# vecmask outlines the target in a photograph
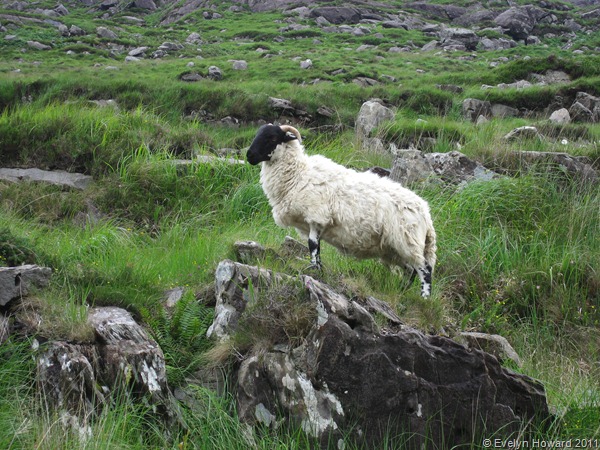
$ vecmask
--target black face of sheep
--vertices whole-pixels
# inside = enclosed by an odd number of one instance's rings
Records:
[[[267,125],[263,125],[258,131],[247,153],[247,159],[250,164],[255,165],[261,162],[269,161],[278,145],[298,138],[296,136],[285,131],[279,126],[269,124]]]

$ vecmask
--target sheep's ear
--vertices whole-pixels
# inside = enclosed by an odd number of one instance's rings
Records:
[[[286,132],[284,138],[284,142],[287,142],[298,139],[297,137],[294,133],[290,132]]]

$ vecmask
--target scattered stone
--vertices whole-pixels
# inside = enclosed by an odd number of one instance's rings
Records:
[[[479,116],[483,116],[486,118],[490,118],[492,113],[491,108],[491,103],[488,101],[484,101],[476,99],[468,98],[463,101],[462,105],[462,109],[463,117],[474,122],[478,120]]]
[[[12,267],[0,267],[0,306],[4,306],[12,300],[27,296],[33,289],[46,287],[49,283],[52,272],[50,268],[33,265],[24,265]]]
[[[523,126],[514,129],[504,136],[503,139],[510,142],[520,139],[543,139],[536,127],[530,126]]]
[[[363,140],[369,137],[372,131],[383,123],[395,119],[395,112],[375,100],[370,100],[364,103],[363,103],[358,114],[355,125],[356,129],[356,134],[359,140]]]
[[[520,112],[518,109],[510,107],[506,105],[500,104],[493,104],[491,107],[491,113],[492,117],[496,118],[515,117],[520,117]]]
[[[561,108],[561,109],[554,111],[550,116],[549,121],[552,123],[561,125],[568,124],[571,122],[571,117],[568,110],[565,108]]]
[[[213,80],[218,81],[223,79],[223,74],[222,70],[218,67],[216,66],[210,66],[208,69],[208,77]]]
[[[92,181],[92,177],[87,175],[76,173],[71,173],[64,171],[47,171],[35,168],[25,169],[0,168],[0,179],[12,182],[20,182],[24,181],[33,182],[40,182],[69,187],[77,189],[85,189]]]
[[[454,93],[459,94],[463,93],[464,89],[461,87],[456,85],[448,84],[439,84],[435,86],[438,88],[438,89]]]
[[[165,292],[165,296],[164,304],[166,308],[171,309],[175,307],[177,303],[181,300],[183,296],[185,291],[183,287],[176,287]]]
[[[458,151],[453,151],[446,153],[426,153],[413,149],[397,151],[390,176],[391,179],[405,185],[433,179],[440,179],[444,182],[456,185],[462,185],[477,180],[490,180],[499,176],[498,174],[488,169],[478,162],[470,159]]]
[[[231,61],[233,65],[232,66],[233,70],[247,70],[248,68],[248,64],[246,61],[242,60],[235,60]]]
[[[312,60],[308,59],[307,59],[300,62],[300,68],[303,69],[308,69],[312,68],[313,65]]]
[[[110,39],[118,39],[118,37],[116,33],[112,31],[105,27],[97,27],[96,32],[97,36],[101,38]]]
[[[145,53],[148,49],[148,47],[144,46],[142,47],[138,47],[128,52],[129,57],[130,56],[137,57],[141,57],[145,56]]]
[[[132,5],[138,8],[145,9],[153,11],[157,9],[157,7],[154,1],[152,0],[135,0]]]
[[[266,248],[260,244],[254,241],[236,241],[234,244],[234,250],[237,257],[237,260],[245,264],[254,263],[258,260],[264,258],[267,252]]]
[[[201,42],[201,36],[200,34],[196,32],[192,32],[186,39],[186,42],[190,44],[197,44]]]
[[[28,46],[37,50],[48,50],[52,49],[52,47],[48,45],[40,43],[41,42],[35,41],[27,41]]]
[[[500,335],[475,332],[461,332],[458,337],[458,341],[465,344],[468,348],[481,350],[495,356],[497,358],[502,362],[507,360],[511,360],[519,367],[523,366],[521,360],[518,354],[510,344],[507,339]]]

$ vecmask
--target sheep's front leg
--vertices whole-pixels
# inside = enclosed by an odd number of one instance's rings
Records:
[[[314,268],[320,270],[322,269],[320,254],[320,233],[318,228],[311,224],[308,239],[308,245],[311,257],[311,263],[309,268]]]

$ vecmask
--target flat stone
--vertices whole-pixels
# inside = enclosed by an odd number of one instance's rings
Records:
[[[92,182],[93,178],[90,176],[78,173],[72,173],[64,171],[48,171],[35,168],[24,169],[4,168],[0,168],[0,180],[15,182],[20,182],[24,181],[33,182],[40,182],[73,188],[83,190]]]

